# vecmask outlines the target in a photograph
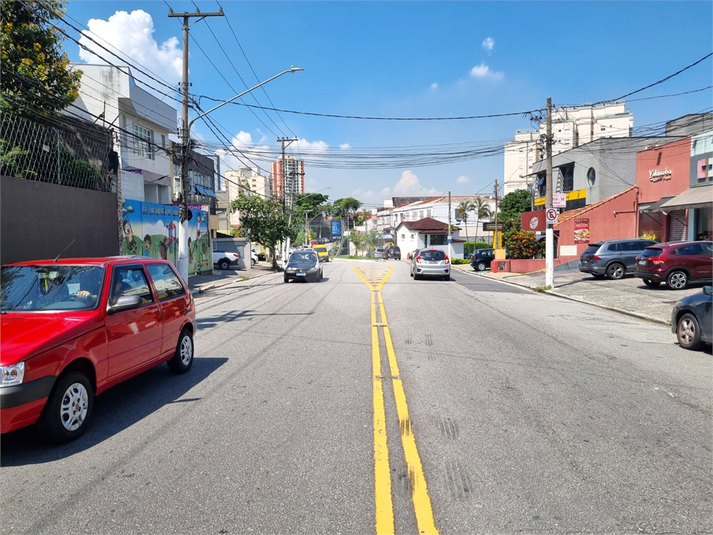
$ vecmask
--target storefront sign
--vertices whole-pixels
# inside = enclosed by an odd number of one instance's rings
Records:
[[[498,224],[497,222],[497,229],[496,227],[496,223],[492,222],[484,222],[483,225],[483,231],[496,231],[494,230],[502,231],[503,229],[503,223],[499,222]]]
[[[653,182],[657,182],[663,180],[672,180],[672,171],[666,167],[664,170],[657,170],[659,169],[650,170],[649,173],[650,180],[653,184]]]
[[[574,224],[574,240],[575,244],[580,243],[589,243],[589,219],[588,218],[584,219],[575,219]]]
[[[535,232],[546,230],[545,214],[545,210],[538,210],[540,211],[528,212],[523,212],[521,215],[521,226],[523,230]]]
[[[567,199],[565,193],[552,193],[552,206],[555,208],[566,208],[566,203]]]

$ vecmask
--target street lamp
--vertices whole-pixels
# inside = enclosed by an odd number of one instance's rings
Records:
[[[186,126],[187,112],[184,116],[184,126],[182,134],[182,152],[181,175],[180,192],[181,190],[180,209],[180,222],[178,232],[178,249],[177,267],[180,275],[187,281],[188,277],[188,211],[186,193],[186,188],[188,181],[188,165],[187,167],[191,127],[195,121],[209,114],[223,106],[237,99],[279,77],[285,74],[304,70],[305,69],[292,66],[291,68],[283,71],[200,114],[193,119]]]

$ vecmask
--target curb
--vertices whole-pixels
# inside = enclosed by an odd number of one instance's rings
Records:
[[[462,273],[485,278],[513,286],[529,290],[534,293],[551,295],[551,296],[604,309],[612,311],[640,319],[665,325],[670,327],[670,321],[662,320],[656,318],[606,305],[603,305],[561,294],[556,293],[550,290],[539,291],[530,286],[521,285],[507,280],[480,274],[479,272],[471,272],[461,269],[457,269]]]

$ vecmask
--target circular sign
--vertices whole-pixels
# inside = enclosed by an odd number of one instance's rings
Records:
[[[554,223],[557,221],[558,213],[556,209],[551,208],[546,210],[546,219],[547,223]]]
[[[534,230],[535,229],[536,229],[539,223],[539,218],[535,216],[531,218],[530,223],[530,228]]]

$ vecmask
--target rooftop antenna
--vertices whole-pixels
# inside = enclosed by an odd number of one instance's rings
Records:
[[[65,249],[60,252],[54,260],[54,262],[58,262],[57,261],[62,254],[76,241],[76,239],[75,237]]]

